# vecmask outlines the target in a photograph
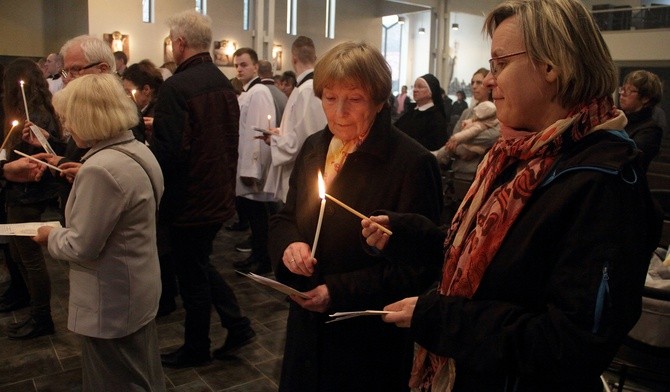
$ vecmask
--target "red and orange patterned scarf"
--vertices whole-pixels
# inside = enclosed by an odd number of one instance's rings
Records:
[[[558,121],[541,132],[533,133],[517,131],[503,125],[501,138],[495,144],[479,166],[475,179],[452,222],[445,244],[447,248],[439,293],[444,295],[471,298],[476,291],[486,270],[497,252],[509,229],[517,218],[532,194],[548,173],[566,142],[575,142],[595,131],[605,129],[624,129],[626,117],[614,107],[611,97],[606,97],[582,106],[569,114],[567,118]],[[451,391],[456,376],[454,359],[437,356],[420,347],[416,355],[410,383],[412,387],[426,388],[430,386],[432,391]],[[494,189],[494,181],[505,169],[515,164],[519,165],[512,180]]]

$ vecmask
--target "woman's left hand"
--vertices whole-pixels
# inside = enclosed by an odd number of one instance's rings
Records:
[[[282,257],[282,260],[286,268],[291,272],[298,275],[311,276],[314,271],[314,266],[317,262],[316,259],[311,256],[311,250],[309,245],[303,242],[292,242],[285,250]]]
[[[50,233],[53,228],[54,227],[48,226],[40,226],[37,231],[37,235],[31,238],[35,241],[35,242],[41,245],[47,245],[48,243],[48,238]]]
[[[397,327],[410,328],[412,318],[418,297],[410,297],[386,306],[382,310],[394,312],[382,316],[382,320],[388,323],[395,323]]]
[[[299,296],[295,295],[291,295],[290,298],[303,308],[310,311],[322,313],[326,312],[330,305],[330,300],[329,291],[326,285],[322,284],[311,290],[305,293],[311,298],[309,299],[305,299]]]
[[[72,183],[82,165],[81,163],[77,162],[65,162],[58,167],[62,169],[61,176],[66,178],[68,182]]]
[[[376,248],[382,251],[387,244],[390,236],[381,230],[380,226],[383,226],[388,229],[390,221],[388,215],[381,215],[379,216],[371,216],[370,218],[361,220],[362,230],[362,234],[365,239],[367,244]]]

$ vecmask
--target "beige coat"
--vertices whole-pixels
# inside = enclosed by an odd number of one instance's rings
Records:
[[[129,130],[116,138],[97,143],[82,159],[84,163],[76,177],[65,208],[66,228],[52,230],[49,236],[48,249],[52,257],[70,262],[70,287],[68,328],[76,333],[96,338],[117,338],[127,336],[145,325],[155,317],[161,290],[160,273],[156,244],[155,222],[157,201],[163,194],[163,177],[158,163],[147,147],[134,139]],[[133,159],[122,152],[106,148],[112,145],[130,154],[142,163],[143,168]]]

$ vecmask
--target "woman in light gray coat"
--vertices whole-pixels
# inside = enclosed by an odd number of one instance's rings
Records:
[[[76,79],[54,97],[54,105],[66,130],[70,132],[79,148],[91,147],[82,159],[83,164],[76,175],[65,209],[66,228],[41,227],[34,240],[47,246],[52,257],[70,262],[70,288],[68,328],[82,336],[83,389],[87,391],[102,390],[132,390],[165,391],[165,384],[159,356],[155,320],[161,288],[155,229],[156,210],[163,191],[163,177],[157,161],[145,145],[135,140],[129,128],[138,121],[136,108],[124,92],[120,82],[113,74],[84,76]]]

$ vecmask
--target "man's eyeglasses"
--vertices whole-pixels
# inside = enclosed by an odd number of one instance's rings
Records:
[[[60,72],[64,78],[73,78],[77,77],[80,73],[82,71],[99,65],[103,63],[102,61],[98,62],[95,62],[82,67],[72,67],[68,69],[64,69]]]
[[[490,71],[494,77],[497,77],[504,68],[505,64],[502,64],[498,61],[504,59],[511,57],[527,53],[526,51],[521,51],[509,54],[491,58],[489,61]]]
[[[621,87],[618,89],[620,95],[623,95],[628,96],[638,92],[639,91],[631,88]]]

